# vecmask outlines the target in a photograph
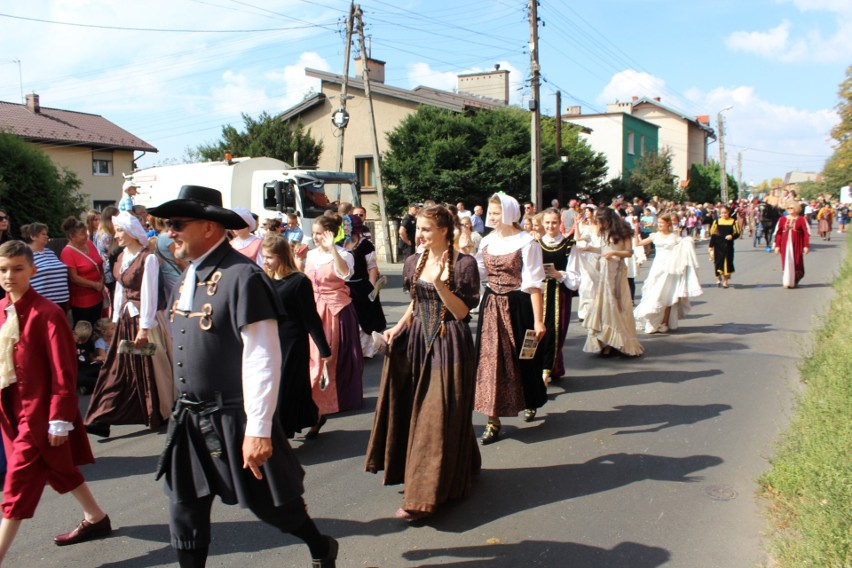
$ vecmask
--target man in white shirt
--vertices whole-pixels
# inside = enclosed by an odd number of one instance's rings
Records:
[[[221,192],[200,186],[183,186],[177,199],[150,210],[153,215],[169,220],[169,236],[175,241],[175,257],[190,263],[174,293],[169,312],[173,327],[174,378],[179,395],[170,422],[166,447],[158,465],[158,478],[164,476],[169,503],[171,542],[182,568],[205,566],[211,535],[210,511],[216,495],[226,504],[239,504],[283,532],[292,534],[307,543],[315,566],[334,567],[338,546],[333,538],[320,534],[305,509],[302,480],[304,473],[274,413],[280,384],[281,353],[277,330],[278,299],[259,266],[227,244],[225,232],[246,227],[245,221],[236,213],[222,207]]]

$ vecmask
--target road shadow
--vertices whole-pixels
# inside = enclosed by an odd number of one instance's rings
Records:
[[[724,373],[719,369],[709,369],[700,371],[667,371],[651,370],[602,375],[578,376],[569,376],[554,383],[555,387],[563,387],[564,392],[584,392],[631,386],[638,386],[658,383],[677,384],[683,383],[693,380],[718,376]]]
[[[683,327],[675,333],[688,335],[691,334],[721,334],[748,335],[760,333],[764,333],[778,330],[772,324],[762,323],[753,324],[731,322],[727,323],[717,324],[702,326],[695,326]]]
[[[419,567],[441,566],[466,568],[476,566],[515,568],[519,566],[560,566],[566,568],[603,568],[608,567],[631,568],[655,568],[664,564],[670,560],[671,554],[665,549],[632,542],[623,542],[609,549],[574,543],[547,541],[527,540],[512,544],[496,544],[449,548],[413,550],[402,554],[407,560],[416,562]],[[446,558],[460,558],[471,559],[452,562],[439,561],[433,564],[427,561]]]
[[[532,468],[485,469],[474,482],[472,492],[466,499],[446,504],[433,516],[428,519],[428,525],[436,530],[444,532],[463,533],[527,510],[580,497],[613,490],[631,484],[646,481],[689,483],[701,481],[703,477],[690,475],[695,472],[719,465],[724,461],[718,456],[698,455],[683,457],[670,457],[647,454],[614,453],[594,458],[584,463],[566,464]]]
[[[659,432],[668,428],[692,424],[716,418],[733,407],[724,404],[690,405],[658,404],[660,405],[622,405],[606,411],[574,410],[561,413],[547,414],[540,426],[532,428],[515,428],[511,425],[504,425],[505,435],[523,443],[536,443],[603,430],[618,429],[613,435],[649,433]]]
[[[154,481],[159,454],[151,456],[104,456],[98,457],[95,464],[81,466],[81,470],[87,482],[123,478],[143,474],[150,474],[150,480]]]
[[[365,456],[371,430],[345,430],[325,429],[334,424],[330,421],[315,440],[306,440],[299,438],[290,441],[302,466],[307,466]]]

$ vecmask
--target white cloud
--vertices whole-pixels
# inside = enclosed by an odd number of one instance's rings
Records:
[[[705,109],[695,114],[710,114],[713,128],[718,126],[716,122],[718,111],[730,105],[734,107],[724,113],[725,119],[728,163],[735,165],[737,152],[743,152],[743,178],[760,180],[783,176],[787,171],[797,170],[810,171],[821,171],[824,161],[833,151],[830,142],[828,132],[840,119],[832,109],[823,109],[814,111],[773,103],[761,97],[756,88],[751,86],[739,86],[733,88],[719,87],[705,93],[695,88],[689,90],[687,96],[696,109]],[[710,151],[714,158],[718,156],[718,145],[713,145]]]
[[[767,59],[790,63],[816,62],[821,63],[847,63],[849,55],[852,51],[852,3],[847,0],[784,0],[793,3],[801,12],[828,12],[836,24],[836,30],[826,35],[826,31],[816,28],[803,31],[794,30],[793,24],[785,20],[778,25],[765,31],[737,31],[730,34],[724,41],[730,51],[754,54]]]
[[[633,96],[642,97],[657,97],[666,94],[666,84],[663,79],[644,72],[640,72],[630,69],[615,73],[595,101],[602,105],[618,101],[623,102],[630,101]]]

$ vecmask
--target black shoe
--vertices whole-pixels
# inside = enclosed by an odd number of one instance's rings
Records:
[[[99,437],[108,438],[110,435],[110,426],[108,425],[94,423],[85,425],[85,428],[88,433]]]
[[[330,536],[324,535],[328,542],[328,552],[324,559],[312,559],[312,568],[336,568],[336,562],[339,546],[338,541]]]
[[[489,422],[486,426],[484,433],[481,439],[481,445],[488,445],[493,443],[497,441],[502,426]]]
[[[322,415],[319,419],[316,425],[311,428],[304,436],[305,439],[315,439],[318,435],[320,430],[325,424],[327,420],[326,416]]]
[[[524,421],[526,422],[530,422],[535,418],[537,411],[536,409],[529,408],[524,410]]]

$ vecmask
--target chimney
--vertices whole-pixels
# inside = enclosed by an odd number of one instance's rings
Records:
[[[708,126],[710,125],[710,120],[709,115],[698,115],[700,116],[696,116],[696,121],[701,124]]]
[[[582,114],[581,111],[581,106],[577,105],[573,106],[570,106],[566,107],[565,114],[564,116],[579,116]]]
[[[378,83],[385,83],[385,62],[367,57],[366,61],[367,63],[368,74],[370,81]],[[356,69],[356,73],[358,77],[362,77],[364,68],[362,57],[355,57]]]
[[[29,110],[35,114],[40,113],[40,108],[39,95],[35,93],[31,93],[26,95],[26,106]]]
[[[457,92],[462,93],[499,100],[508,106],[509,100],[509,70],[499,70],[499,65],[495,65],[494,70],[490,71],[457,75]]]
[[[659,97],[654,97],[653,100],[657,102],[661,102],[661,98]]]
[[[632,101],[635,102],[639,100],[639,97],[637,96],[632,96]]]

